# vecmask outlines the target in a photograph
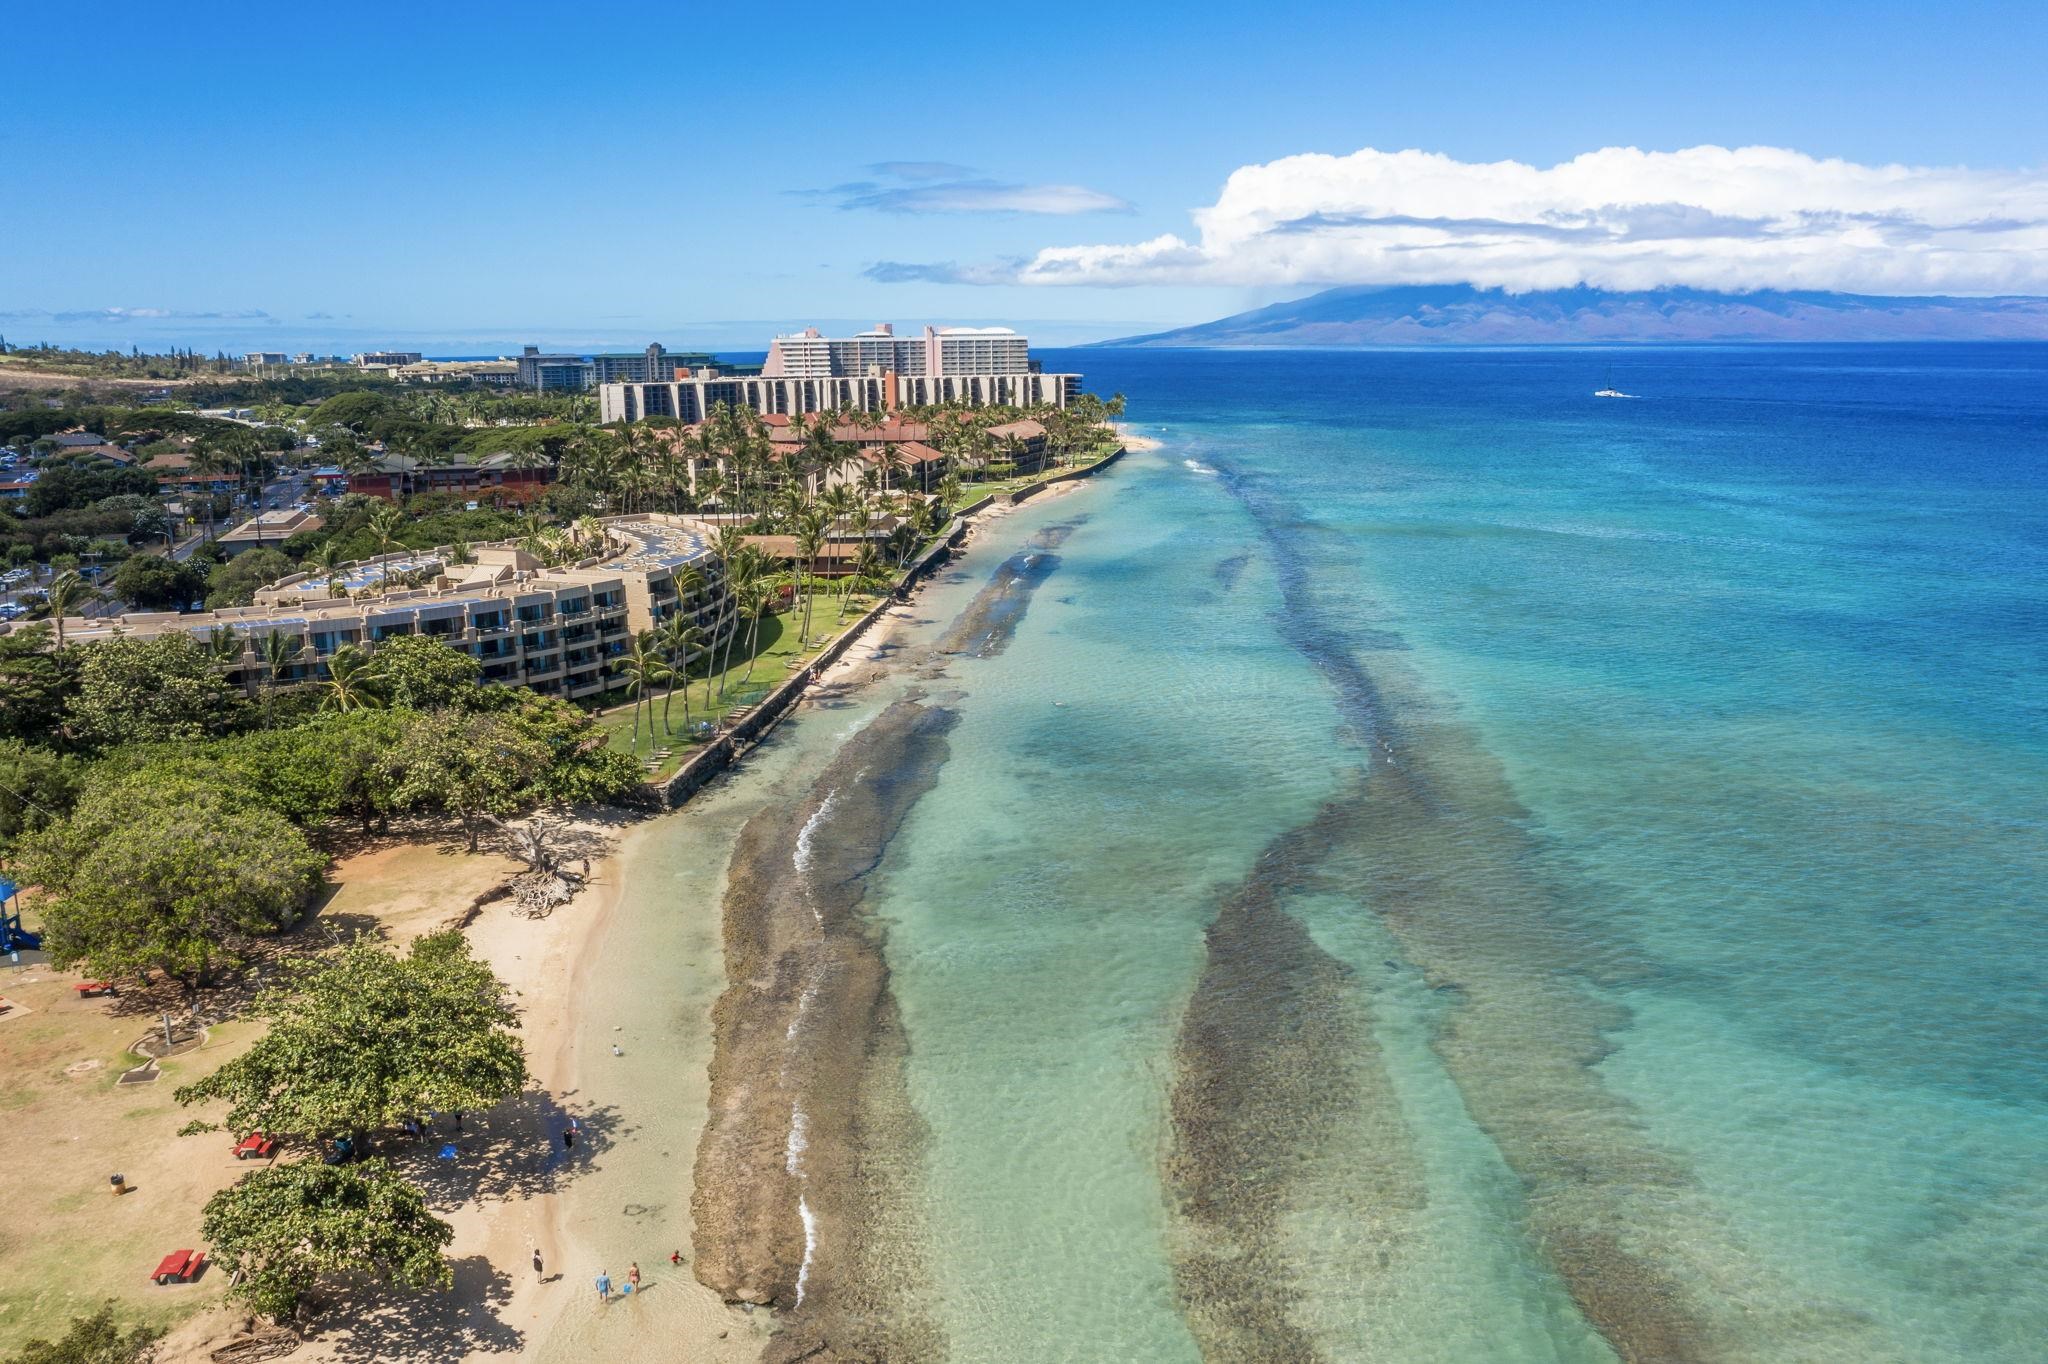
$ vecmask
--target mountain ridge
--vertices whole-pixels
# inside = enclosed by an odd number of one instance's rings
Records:
[[[1347,286],[1192,326],[1090,344],[1103,347],[1282,348],[1350,348],[1375,346],[1768,342],[1850,342],[2048,340],[2048,297],[1883,296],[1774,289],[1724,294],[1695,289],[1613,292],[1585,287],[1517,294],[1465,285],[1426,286]]]

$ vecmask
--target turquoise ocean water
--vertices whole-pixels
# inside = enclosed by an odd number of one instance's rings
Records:
[[[1073,526],[1005,652],[949,663],[950,756],[870,878],[910,1057],[919,1293],[955,1360],[2034,1360],[2048,1338],[2048,837],[2048,348],[1949,347],[1420,354],[1222,354],[1091,351],[1062,356],[1166,447],[1129,457],[1093,490],[1017,512],[1025,527]]]

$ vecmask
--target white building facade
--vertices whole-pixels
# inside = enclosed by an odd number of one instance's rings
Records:
[[[714,368],[680,370],[666,383],[614,383],[601,386],[601,422],[668,416],[687,423],[701,421],[718,402],[768,415],[796,415],[836,409],[879,411],[948,404],[1064,407],[1080,394],[1079,374],[1044,374],[1030,358],[1027,338],[1010,328],[924,328],[920,336],[897,336],[888,323],[852,337],[826,337],[816,328],[774,339],[759,375],[727,375]]]

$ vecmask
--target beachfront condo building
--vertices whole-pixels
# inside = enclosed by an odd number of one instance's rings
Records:
[[[616,383],[601,386],[601,422],[668,416],[687,423],[700,421],[720,402],[766,415],[790,415],[837,409],[886,411],[960,401],[974,405],[1065,406],[1080,394],[1079,374],[1045,374],[1030,357],[1027,338],[1008,328],[924,328],[921,336],[899,336],[886,324],[853,337],[828,338],[815,328],[774,339],[759,374],[732,374],[713,366],[681,371],[668,383]]]
[[[271,678],[263,641],[284,634],[296,645],[282,682],[324,680],[333,654],[345,645],[369,649],[398,634],[432,636],[479,659],[484,681],[575,699],[594,697],[624,684],[611,665],[637,634],[676,614],[686,613],[706,632],[706,649],[731,630],[722,564],[712,547],[716,529],[692,518],[651,514],[604,521],[604,542],[573,566],[549,567],[513,542],[476,547],[459,565],[449,548],[392,555],[344,566],[333,584],[319,574],[296,574],[259,591],[251,606],[194,613],[137,613],[66,620],[65,639],[80,642],[122,635],[145,638],[184,633],[210,643],[229,640],[236,646],[222,670],[253,695]]]
[[[796,334],[774,337],[760,374],[770,378],[858,377],[878,371],[891,371],[904,376],[1025,374],[1031,370],[1027,338],[1009,328],[924,327],[921,336],[896,336],[892,324],[885,324],[848,338],[825,337],[816,326]]]

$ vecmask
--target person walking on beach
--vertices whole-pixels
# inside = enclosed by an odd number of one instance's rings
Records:
[[[628,1281],[628,1292],[636,1291],[641,1281],[641,1275],[636,1261],[629,1266]]]
[[[680,1266],[683,1262],[680,1249],[673,1251],[670,1257],[672,1266]]]
[[[537,1278],[544,1273],[543,1258],[542,1253],[539,1247],[535,1246],[532,1252],[532,1265]]]
[[[606,1271],[601,1269],[595,1280],[595,1286],[602,1302],[608,1303],[611,1293],[612,1283]]]

